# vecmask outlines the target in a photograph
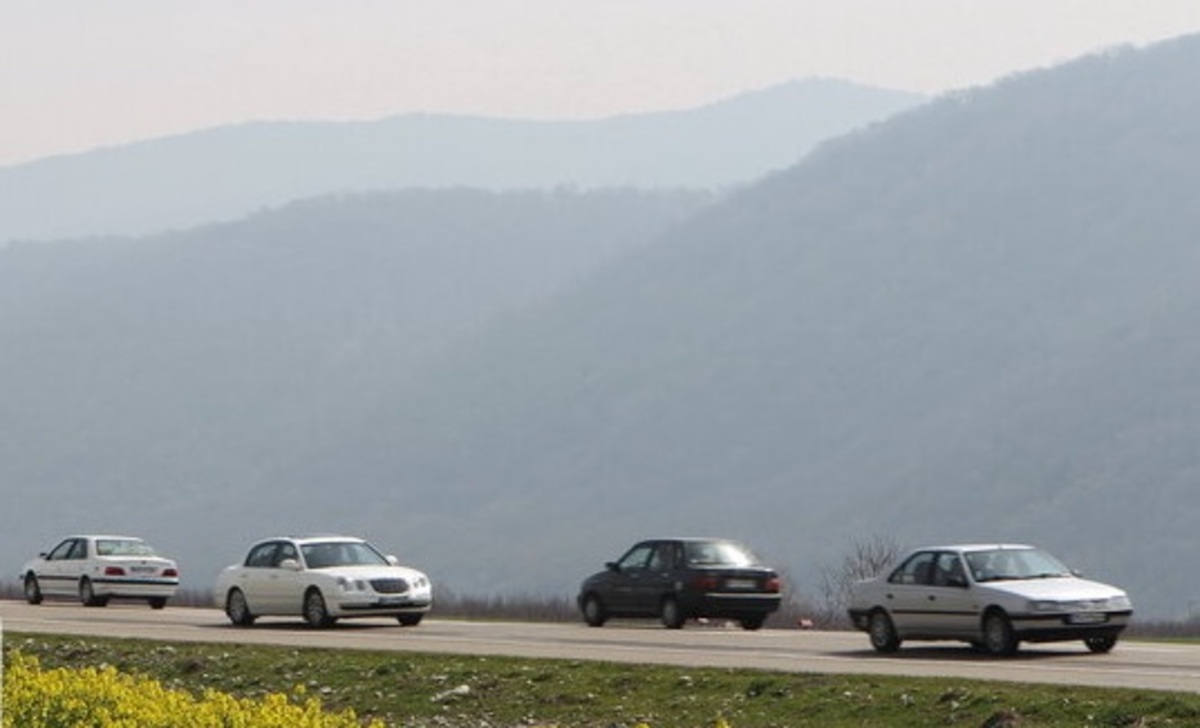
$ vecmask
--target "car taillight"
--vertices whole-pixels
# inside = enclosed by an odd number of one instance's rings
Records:
[[[768,592],[779,592],[781,589],[781,580],[777,577],[769,577],[764,584],[764,590]]]
[[[107,566],[104,571],[105,576],[124,576],[126,572],[123,568],[115,566]]]
[[[701,591],[708,591],[717,590],[719,583],[719,579],[714,576],[709,576],[702,575],[694,577],[692,584],[695,589]]]
[[[178,577],[179,573],[177,569],[173,568],[168,568],[163,571],[163,577]]]

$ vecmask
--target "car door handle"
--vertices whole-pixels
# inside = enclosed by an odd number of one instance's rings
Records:
[[[927,596],[928,601],[936,601],[936,595],[932,595],[932,594]]]
[[[893,594],[891,593],[887,593],[885,596],[886,599],[890,600],[894,598]]]

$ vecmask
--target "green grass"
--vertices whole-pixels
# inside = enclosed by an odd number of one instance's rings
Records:
[[[241,697],[258,697],[270,692],[315,694],[330,709],[353,708],[361,717],[377,717],[394,726],[480,727],[521,726],[577,726],[614,728],[645,723],[653,728],[713,726],[720,718],[733,728],[776,726],[1108,726],[1135,727],[1200,725],[1200,695],[943,679],[848,676],[721,669],[622,665],[575,660],[551,660],[162,642],[7,633],[3,648],[37,656],[45,667],[114,666],[120,670],[150,676],[168,686],[199,692],[209,687]]]

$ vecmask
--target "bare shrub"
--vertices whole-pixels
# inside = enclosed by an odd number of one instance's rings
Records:
[[[851,541],[849,551],[839,564],[823,566],[820,571],[821,587],[821,601],[817,609],[815,619],[818,626],[825,628],[848,628],[849,624],[846,609],[848,605],[851,586],[854,582],[875,577],[898,559],[904,549],[890,536],[875,536],[868,539]]]

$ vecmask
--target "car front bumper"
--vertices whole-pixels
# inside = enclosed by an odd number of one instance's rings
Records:
[[[1131,609],[1124,611],[1088,613],[1059,613],[1043,615],[1016,615],[1012,617],[1012,623],[1015,634],[1019,640],[1033,642],[1061,641],[1097,637],[1116,637],[1127,627],[1132,613]]]

